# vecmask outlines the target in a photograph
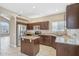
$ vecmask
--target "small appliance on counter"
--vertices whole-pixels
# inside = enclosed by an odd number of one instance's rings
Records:
[[[35,35],[40,35],[41,33],[41,31],[35,31]]]
[[[27,32],[26,35],[28,36],[32,36],[34,34],[30,32]]]

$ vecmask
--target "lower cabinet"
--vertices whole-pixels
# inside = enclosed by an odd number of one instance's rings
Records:
[[[41,45],[42,44],[48,46],[50,46],[54,48],[55,48],[55,41],[56,37],[54,36],[46,35],[42,35],[40,36],[41,38],[39,40]]]
[[[51,36],[51,46],[56,49],[56,42],[55,44],[56,37],[55,36]]]
[[[79,46],[78,45],[74,45],[61,43],[56,43],[56,55],[59,56],[79,56]]]

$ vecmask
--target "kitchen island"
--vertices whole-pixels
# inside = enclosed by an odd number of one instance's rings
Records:
[[[40,37],[38,36],[22,36],[21,41],[21,52],[26,54],[30,56],[32,56],[36,55],[39,51],[40,47],[39,49],[39,41]]]

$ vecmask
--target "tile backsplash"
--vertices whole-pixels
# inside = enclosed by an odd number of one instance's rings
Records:
[[[79,29],[67,29],[67,34],[73,38],[74,42],[79,43]]]
[[[75,38],[79,38],[79,29],[67,29],[67,34]]]
[[[45,33],[52,33],[48,30],[40,30],[42,34]],[[35,33],[35,30],[27,30],[27,32]]]

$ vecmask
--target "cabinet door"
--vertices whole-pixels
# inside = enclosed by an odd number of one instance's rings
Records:
[[[50,46],[51,42],[50,39],[51,41],[50,36],[45,36],[45,41],[44,41],[47,46]]]
[[[40,29],[42,30],[44,27],[42,22],[40,22]]]
[[[44,25],[45,29],[49,29],[49,22],[48,21],[44,23]]]
[[[30,24],[27,24],[27,29],[30,30]]]
[[[56,43],[56,55],[59,56],[79,56],[79,46],[75,45],[67,44],[60,43]]]
[[[22,40],[21,38],[21,52],[25,52],[26,50],[26,45],[25,40]]]
[[[48,30],[49,28],[49,22],[48,21],[46,22],[40,22],[40,29],[43,30]]]
[[[43,37],[41,35],[39,41],[41,45],[43,42]]]
[[[27,29],[29,30],[33,30],[33,24],[27,24]]]
[[[41,37],[40,44],[41,44],[45,45],[50,46],[51,42],[50,36],[45,35],[41,35]]]
[[[74,4],[67,6],[66,13],[66,27],[70,29],[75,29],[79,28],[79,4]]]
[[[51,46],[54,48],[56,48],[56,42],[55,44],[56,37],[52,36],[51,37]]]

